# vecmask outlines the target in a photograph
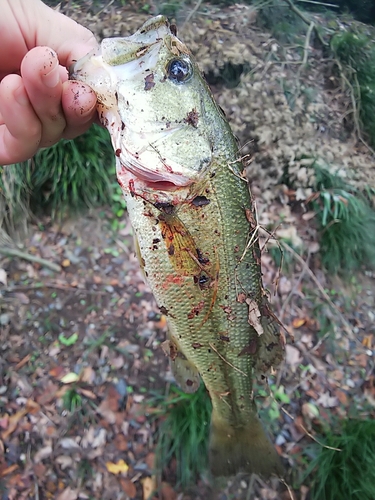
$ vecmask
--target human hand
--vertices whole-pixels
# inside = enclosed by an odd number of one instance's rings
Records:
[[[96,115],[96,96],[92,90],[81,82],[69,81],[67,69],[73,62],[86,54],[97,45],[94,35],[88,30],[69,18],[48,7],[39,0],[0,0],[0,81],[0,165],[5,165],[25,160],[33,156],[40,147],[51,146],[62,138],[74,138],[89,128]]]

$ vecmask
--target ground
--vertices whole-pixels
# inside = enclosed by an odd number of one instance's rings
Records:
[[[111,228],[111,211],[106,208],[56,224],[45,217],[30,229],[30,234],[23,244],[28,253],[45,259],[40,263],[9,257],[0,257],[0,488],[3,499],[18,500],[27,498],[69,500],[89,498],[106,499],[148,498],[156,486],[154,476],[156,413],[153,395],[167,393],[172,380],[167,359],[160,345],[165,338],[165,322],[144,282],[134,253],[130,225],[125,217],[117,231]],[[268,499],[307,498],[310,482],[300,480],[307,449],[316,442],[319,431],[336,425],[337,419],[350,415],[375,416],[374,335],[374,273],[365,270],[345,280],[329,277],[320,269],[317,235],[312,214],[290,201],[294,196],[279,182],[278,172],[285,156],[293,157],[292,168],[302,168],[292,140],[301,145],[292,132],[296,122],[304,132],[310,152],[318,148],[336,162],[351,149],[357,171],[368,153],[354,143],[353,135],[342,137],[343,129],[320,132],[321,123],[332,123],[327,102],[334,117],[338,115],[340,98],[329,89],[308,105],[319,130],[301,126],[303,102],[297,102],[292,115],[268,58],[260,68],[260,47],[270,47],[268,54],[278,53],[268,35],[254,30],[252,53],[246,55],[264,80],[267,91],[252,83],[252,114],[244,109],[242,123],[238,108],[246,97],[251,83],[244,77],[241,85],[231,91],[219,85],[215,95],[230,117],[234,128],[244,142],[247,135],[256,143],[251,173],[258,169],[252,184],[262,223],[278,229],[278,236],[283,240],[285,263],[280,277],[268,243],[262,257],[265,286],[270,290],[273,309],[283,322],[287,332],[286,361],[268,383],[270,387],[259,391],[258,406],[290,473],[287,477],[288,487],[275,480],[267,483],[257,478],[240,477],[228,483],[213,486],[204,473],[195,487],[184,491],[173,483],[173,462],[153,498],[172,499]],[[129,20],[124,29],[132,31],[148,16],[128,10],[123,14],[110,5],[99,15],[103,24],[99,27],[94,13],[71,10],[69,14],[82,19],[106,36],[113,34],[113,25],[121,32],[120,18]],[[214,34],[225,41],[237,36],[252,17],[243,5],[216,13]],[[196,17],[191,24],[200,61],[208,73],[213,59],[203,55],[206,33]],[[238,52],[229,53],[237,40],[218,45],[214,64],[222,59],[239,57]],[[373,160],[368,160],[368,172],[353,175],[357,183],[373,176]],[[304,251],[300,257],[286,241],[304,241]],[[299,195],[302,203],[309,194],[302,178]],[[274,135],[285,123],[290,133]],[[58,266],[57,272],[46,267],[45,260]],[[281,113],[272,117],[270,101]],[[286,68],[283,77],[295,84]],[[243,25],[241,30],[236,23],[240,17]],[[313,75],[319,73],[312,62]]]

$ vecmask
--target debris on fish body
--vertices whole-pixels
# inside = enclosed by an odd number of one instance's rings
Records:
[[[77,62],[71,70],[71,78],[83,81],[92,87],[98,97],[98,112],[101,121],[109,130],[117,160],[117,176],[124,193],[137,242],[137,253],[144,273],[161,311],[167,318],[169,334],[164,347],[170,357],[175,379],[186,392],[195,392],[202,379],[210,395],[213,407],[209,450],[211,471],[216,475],[231,475],[240,471],[264,475],[283,474],[280,458],[269,440],[257,415],[253,386],[256,379],[265,375],[271,367],[276,367],[283,358],[283,345],[279,324],[271,311],[262,283],[256,214],[236,142],[223,113],[217,105],[188,48],[176,37],[175,30],[162,15],[149,20],[134,34],[126,38],[104,39],[98,49]]]

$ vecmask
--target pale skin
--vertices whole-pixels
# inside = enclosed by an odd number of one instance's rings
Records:
[[[51,146],[63,138],[71,139],[81,134],[89,128],[96,116],[96,96],[92,90],[81,82],[69,81],[67,69],[75,61],[97,46],[94,36],[90,31],[69,18],[48,7],[39,0],[0,0],[0,165],[6,165],[26,160],[34,155],[39,148]]]

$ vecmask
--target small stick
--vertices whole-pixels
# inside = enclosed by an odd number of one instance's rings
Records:
[[[38,263],[47,268],[55,272],[61,272],[61,267],[57,264],[46,260],[40,257],[29,254],[30,253],[23,252],[17,249],[6,247],[0,247],[0,254],[10,257],[16,257],[32,262]]]
[[[233,365],[221,355],[218,351],[214,346],[213,344],[209,343],[209,345],[216,353],[221,359],[235,370],[242,374],[242,375],[247,376],[246,373],[241,370]]]

